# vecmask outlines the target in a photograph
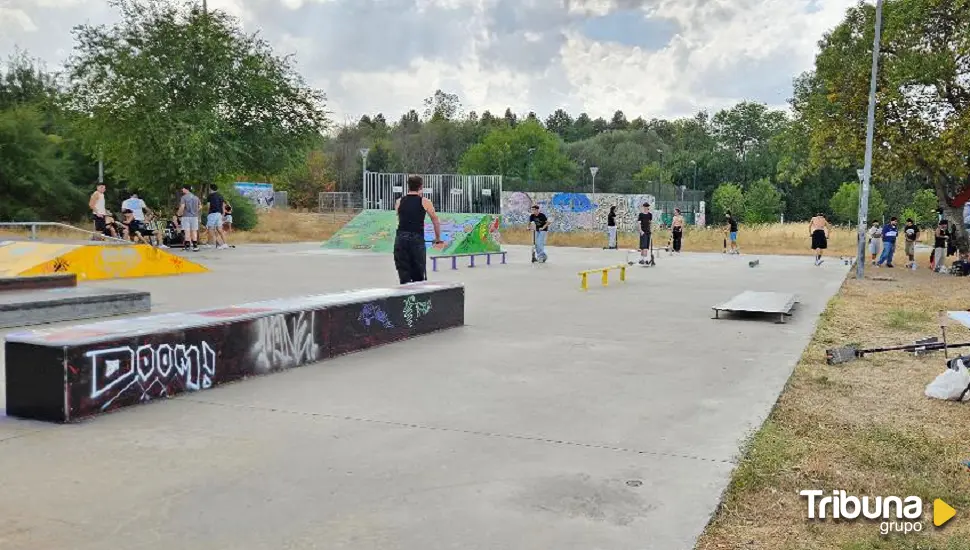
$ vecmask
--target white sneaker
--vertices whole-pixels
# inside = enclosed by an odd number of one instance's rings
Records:
[[[217,246],[216,245],[216,249],[220,249],[219,250],[223,249],[227,249],[230,247],[226,244],[221,244]]]

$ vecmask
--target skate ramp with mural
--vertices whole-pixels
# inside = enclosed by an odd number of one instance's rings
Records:
[[[501,251],[499,230],[500,216],[484,214],[446,213],[439,212],[438,216],[441,224],[441,237],[446,246],[443,250],[434,249],[431,242],[434,237],[433,227],[430,219],[426,219],[425,233],[426,246],[430,255],[443,255]],[[393,253],[394,238],[397,226],[397,215],[395,211],[379,210],[365,210],[355,217],[323,244],[324,249],[355,249],[383,253]]]
[[[653,211],[657,221],[668,224],[672,219],[673,211],[665,212],[658,208],[656,197],[650,194],[623,194],[603,193],[594,195],[586,193],[556,192],[540,192],[502,191],[501,208],[504,224],[508,227],[524,226],[528,224],[532,204],[538,204],[544,213],[551,218],[550,230],[558,232],[581,231],[602,231],[606,226],[608,213],[611,206],[616,206],[616,220],[619,231],[633,231],[643,202],[654,205]],[[692,213],[685,213],[685,222],[690,225],[704,225],[704,214],[702,209],[696,216]]]
[[[203,273],[209,270],[203,266],[174,254],[145,244],[109,243],[92,242],[87,243],[0,240],[0,277],[11,277],[45,275],[59,273],[75,273],[78,281],[175,275],[191,273]]]

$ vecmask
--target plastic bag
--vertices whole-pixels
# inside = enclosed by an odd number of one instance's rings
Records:
[[[949,368],[933,380],[925,389],[925,396],[943,400],[961,400],[961,396],[964,401],[970,400],[970,391],[967,391],[970,386],[970,370],[968,370],[963,361],[957,361],[956,365],[957,369]]]

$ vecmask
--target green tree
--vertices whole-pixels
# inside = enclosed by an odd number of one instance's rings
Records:
[[[462,155],[459,164],[459,171],[464,174],[496,174],[540,182],[557,181],[569,177],[575,173],[575,167],[562,150],[562,143],[556,135],[546,130],[536,121],[526,120],[513,127],[507,126],[496,128],[486,135],[482,142],[471,147]]]
[[[912,217],[916,223],[923,226],[935,224],[937,220],[937,211],[939,207],[939,200],[934,190],[928,189],[921,189],[914,194],[911,206],[904,211],[904,218]]]
[[[762,224],[778,222],[784,209],[784,205],[781,192],[766,177],[751,184],[744,193],[744,208],[743,221],[748,224]]]
[[[860,183],[856,182],[847,182],[842,184],[829,203],[831,211],[838,223],[849,224],[858,224]],[[867,221],[877,219],[881,220],[886,210],[886,203],[878,189],[871,185],[868,207]]]
[[[322,110],[323,94],[306,86],[292,67],[290,59],[276,56],[266,42],[254,35],[245,35],[237,21],[220,10],[203,13],[191,3],[161,3],[148,0],[111,0],[121,13],[121,21],[112,26],[81,25],[74,30],[78,45],[69,63],[71,107],[76,111],[76,123],[88,152],[102,154],[107,168],[122,177],[160,196],[170,197],[175,188],[184,183],[210,183],[225,174],[242,172],[276,174],[295,162],[303,162],[306,151],[316,143],[327,122]]]
[[[970,186],[970,170],[966,158],[970,145],[970,88],[967,84],[966,51],[970,26],[970,6],[963,0],[887,0],[884,5],[884,20],[878,81],[873,172],[885,180],[917,171],[929,181],[941,202],[949,204]],[[817,163],[835,163],[842,166],[861,167],[863,158],[874,22],[874,6],[860,2],[848,10],[843,21],[822,39],[813,74],[804,75],[802,85],[797,88],[793,107],[812,127],[812,153]],[[970,248],[959,204],[945,209],[948,218],[957,230],[957,248],[964,253]]]
[[[739,185],[731,183],[723,183],[714,190],[712,197],[712,213],[714,214],[713,223],[718,223],[725,218],[727,212],[731,212],[735,219],[744,219],[745,207],[745,197],[741,187]]]

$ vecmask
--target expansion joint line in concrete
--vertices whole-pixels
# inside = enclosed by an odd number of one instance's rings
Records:
[[[375,424],[404,428],[443,432],[535,442],[565,446],[578,447],[628,453],[647,456],[682,459],[714,463],[734,464],[733,460],[715,459],[691,455],[644,450],[539,437],[461,429],[430,426],[417,424],[324,413],[303,412],[277,408],[235,404],[227,404],[194,399],[181,398],[180,400],[204,405],[278,413],[316,418]]]

